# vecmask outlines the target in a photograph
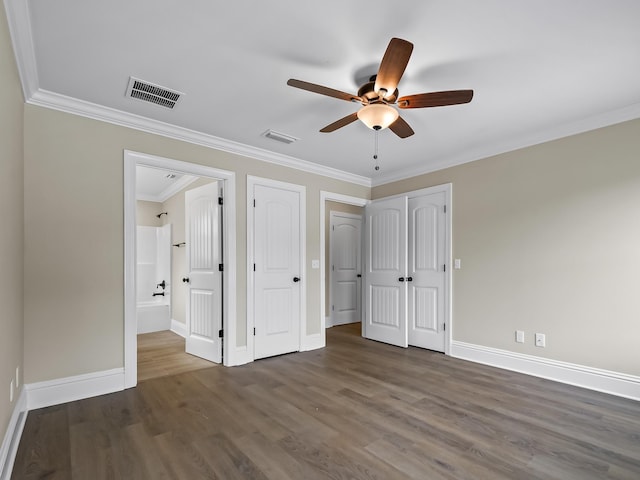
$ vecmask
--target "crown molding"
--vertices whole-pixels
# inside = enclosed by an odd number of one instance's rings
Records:
[[[44,90],[40,88],[30,17],[28,0],[4,0],[9,29],[24,96],[27,103],[94,119],[223,151],[367,187],[377,186],[429,173],[558,139],[635,119],[640,118],[640,103],[580,119],[552,128],[546,128],[510,138],[503,142],[482,145],[456,156],[444,156],[430,161],[428,165],[399,170],[371,178],[324,166],[304,160],[172,125]]]
[[[9,28],[24,96],[26,103],[52,109],[179,140],[259,160],[270,163],[367,187],[372,186],[370,178],[317,164],[293,157],[277,153],[158,121],[48,91],[40,88],[28,4],[27,0],[4,0]]]
[[[32,38],[32,32],[28,2],[25,0],[4,0],[5,9],[7,17],[8,26],[13,47],[22,88],[25,101],[32,97],[32,95],[39,89],[37,65],[34,46]]]
[[[343,181],[359,185],[371,187],[371,178],[358,175],[288,156],[177,126],[77,99],[45,90],[39,89],[28,99],[27,103],[97,120],[195,144],[238,155]]]
[[[431,162],[428,167],[422,166],[393,172],[372,179],[372,186],[377,186],[407,179],[413,177],[426,174],[505,153],[556,140],[640,118],[640,103],[636,103],[629,106],[594,115],[553,127],[513,137],[503,142],[480,146],[455,157],[442,157]]]

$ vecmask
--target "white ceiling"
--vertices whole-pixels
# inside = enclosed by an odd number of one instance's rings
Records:
[[[156,168],[146,167],[137,165],[136,170],[136,199],[155,202],[163,202],[199,178],[198,177]]]
[[[486,0],[382,2],[378,0],[303,2],[293,0],[243,1],[112,0],[107,2],[71,0],[5,0],[14,44],[27,101],[167,135],[317,172],[330,166],[329,175],[365,183],[377,184],[623,121],[640,117],[640,2],[633,0]],[[320,128],[356,110],[359,105],[289,87],[285,83],[291,77],[354,93],[358,90],[357,78],[374,74],[391,37],[405,38],[414,44],[413,54],[399,86],[400,95],[455,89],[474,89],[474,101],[465,105],[400,111],[416,135],[401,140],[388,129],[379,133],[380,172],[373,171],[374,133],[358,121],[330,134],[318,133]],[[174,110],[124,97],[130,76],[186,93]],[[268,128],[300,139],[289,146],[261,136]]]

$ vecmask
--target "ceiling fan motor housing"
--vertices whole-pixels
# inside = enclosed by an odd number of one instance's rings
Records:
[[[374,90],[375,82],[372,81],[362,85],[358,91],[358,97],[362,98],[367,100],[367,103],[373,103],[377,101],[382,101],[386,102],[391,103],[395,102],[398,97],[399,93],[397,87],[392,94],[388,94],[383,98]]]

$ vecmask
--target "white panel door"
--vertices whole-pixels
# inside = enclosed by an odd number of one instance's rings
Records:
[[[371,202],[365,209],[366,239],[365,317],[364,337],[404,347],[408,347],[406,311],[407,291],[405,279],[407,256],[407,197],[400,197]]]
[[[187,267],[188,293],[186,304],[186,352],[213,362],[221,363],[222,359],[222,340],[219,336],[219,332],[222,328],[222,273],[218,268],[222,264],[221,229],[221,207],[218,203],[219,181],[185,192],[185,212],[186,216],[185,233]]]
[[[409,267],[407,280],[408,294],[408,311],[409,345],[421,347],[444,352],[445,346],[444,319],[445,315],[445,206],[446,197],[444,191],[428,195],[412,198],[408,201],[409,235]]]
[[[269,186],[256,184],[254,188],[254,295],[254,358],[257,359],[296,351],[300,350],[301,294],[301,228],[300,215],[301,195],[300,191],[289,190],[284,187]]]
[[[330,212],[330,295],[331,321],[332,325],[361,322],[361,296],[360,292],[361,258],[361,225],[362,221],[359,216],[337,212]]]

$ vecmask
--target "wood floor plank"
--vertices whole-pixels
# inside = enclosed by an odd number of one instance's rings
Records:
[[[186,353],[184,338],[170,331],[161,331],[137,335],[138,349],[138,383],[151,379],[207,368],[215,368],[216,364]]]
[[[144,380],[134,389],[29,412],[15,462],[12,479],[50,478],[75,480],[130,479],[223,479],[294,480],[347,479],[420,479],[445,480],[508,479],[575,480],[640,478],[640,402],[612,396],[460,360],[417,348],[402,349],[361,338],[358,324],[329,328],[325,349],[276,357],[233,368],[195,364],[188,360],[175,375],[170,368],[152,365],[164,357],[152,349],[152,337],[139,342],[148,360],[149,371],[158,376]],[[164,350],[171,343],[177,339],[166,336],[156,340]]]

